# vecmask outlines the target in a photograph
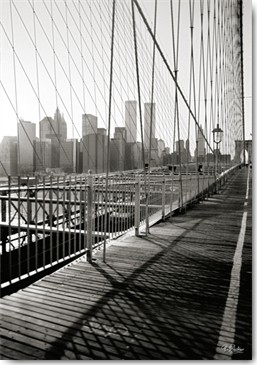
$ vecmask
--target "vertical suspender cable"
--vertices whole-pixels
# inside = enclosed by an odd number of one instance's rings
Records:
[[[153,109],[154,89],[154,84],[155,78],[154,80],[155,74],[155,51],[156,49],[155,42],[153,42],[153,49],[152,70],[152,80],[151,91],[150,122],[150,132],[149,141],[148,162],[148,198],[146,202],[146,232],[149,233],[149,215],[148,208],[149,202],[150,182],[150,175],[151,159],[152,139],[152,135],[153,115]],[[157,20],[157,0],[155,0],[154,24],[154,39],[156,38]]]
[[[203,82],[204,98],[204,125],[205,135],[208,136],[207,112],[207,76],[208,72],[207,68],[205,64],[205,59],[204,40],[204,2],[205,1],[201,0],[200,7],[201,5],[201,43],[202,63]],[[208,145],[207,148],[204,154],[204,162],[207,163],[207,153]],[[208,50],[207,48],[207,53],[206,60],[208,63]]]
[[[107,210],[108,186],[109,173],[110,161],[110,136],[111,118],[111,114],[112,94],[113,74],[114,44],[114,40],[115,18],[115,8],[116,0],[113,0],[112,13],[112,23],[111,44],[111,50],[110,71],[109,93],[108,119],[108,123],[107,150],[107,164],[106,171],[105,192],[105,220],[104,235],[103,256],[103,261],[106,262],[106,242],[107,224],[108,220],[107,215],[108,211]]]
[[[70,105],[71,109],[72,129],[72,140],[73,138],[72,147],[73,152],[72,155],[72,170],[74,174],[76,171],[76,149],[75,151],[76,146],[74,136],[74,122],[73,124],[74,119],[73,108],[73,96],[72,89],[71,70],[70,50],[69,34],[68,15],[68,11],[67,6],[68,8],[67,1],[68,0],[65,0],[65,14],[66,32],[68,60],[68,73],[69,77],[70,93]]]
[[[102,10],[101,1],[99,2],[100,12],[99,10],[100,16],[100,37],[101,49],[102,67],[102,71],[104,90],[103,89],[104,100],[108,99],[106,97],[106,91],[105,76],[104,53],[104,46],[103,29],[103,23]],[[106,102],[105,104],[105,115],[106,121],[108,118],[108,110]]]
[[[156,50],[155,42],[153,42],[153,50],[152,69],[152,76],[151,95],[151,100],[150,119],[150,137],[149,144],[148,159],[149,167],[148,172],[150,175],[150,164],[151,158],[152,138],[152,134],[153,114],[153,105],[154,93],[154,89],[155,65],[155,48]],[[154,23],[154,38],[156,38],[157,18],[157,0],[155,0],[155,4]]]
[[[51,18],[52,36],[52,47],[53,53],[54,71],[54,81],[55,93],[56,105],[56,109],[58,106],[58,102],[57,85],[57,80],[56,63],[56,57],[55,44],[54,27],[53,11],[53,7],[52,0],[50,0]],[[57,133],[59,134],[59,127]]]
[[[211,60],[210,41],[210,0],[208,0],[207,3],[207,48],[206,67],[206,94],[208,89],[209,75],[209,67]],[[209,126],[207,136],[210,140],[211,136],[211,120],[209,120]],[[207,105],[206,114],[206,118],[207,124],[208,126],[208,107]],[[207,153],[209,153],[210,152],[209,147],[207,144]],[[207,99],[207,94],[206,97]]]
[[[138,58],[137,43],[136,24],[135,17],[134,0],[131,0],[133,30],[134,42],[135,59],[136,69],[137,86],[138,96],[139,112],[140,128],[141,132],[142,152],[143,171],[144,177],[144,184],[146,202],[148,199],[148,195],[146,183],[145,159],[144,146],[143,130],[142,115],[141,93],[140,86],[139,67]],[[147,229],[146,231],[146,236],[147,234]]]
[[[11,30],[12,47],[13,51],[13,66],[14,78],[15,98],[15,106],[17,118],[17,132],[18,130],[19,119],[18,104],[18,97],[17,82],[16,63],[15,49],[14,36],[13,14],[12,9],[13,1],[12,3],[12,0],[10,2],[10,10]],[[17,170],[19,176],[20,174],[20,148],[19,133],[18,131],[17,148]]]
[[[36,72],[37,89],[38,105],[38,113],[39,123],[41,120],[41,115],[40,96],[40,90],[39,75],[38,56],[37,34],[36,29],[35,8],[34,0],[32,0],[33,21],[34,41],[35,54]],[[39,130],[40,149],[40,156],[42,160],[42,164],[41,168],[44,169],[45,169],[45,163],[43,153],[43,149],[41,137],[41,133]],[[35,170],[37,167],[38,166],[35,166]]]
[[[95,108],[95,113],[97,116],[97,107],[96,86],[95,69],[95,65],[94,48],[93,33],[92,16],[92,5],[91,1],[93,0],[89,0],[89,18],[90,28],[91,46],[92,63],[92,67],[94,86],[94,90]]]
[[[239,7],[240,13],[239,17],[240,21],[240,56],[241,60],[240,64],[241,81],[241,101],[242,115],[242,119],[243,139],[243,150],[244,148],[243,157],[243,161],[245,165],[246,163],[246,157],[245,153],[246,149],[245,138],[245,120],[244,101],[244,67],[243,58],[244,60],[243,53],[243,0],[239,1]]]
[[[194,88],[195,82],[194,77],[194,49],[193,45],[194,27],[194,0],[192,4],[192,0],[189,0],[189,4],[190,22],[190,46],[191,50],[190,59],[190,70],[189,91],[189,105],[191,109],[192,91],[192,87],[193,85],[194,98],[194,102],[195,100],[195,92]],[[187,176],[186,180],[186,184],[188,187],[188,175],[189,159],[190,153],[189,146],[188,144],[187,153],[187,169],[186,176]],[[191,115],[189,111],[188,116],[188,135],[187,137],[189,142],[190,137],[191,123]],[[191,185],[191,180],[190,179],[190,183]],[[191,190],[191,186],[190,187],[190,192]],[[186,193],[187,191],[187,187],[186,188]],[[191,199],[191,195],[190,193],[190,197]]]
[[[176,64],[175,49],[175,34],[173,16],[173,4],[172,0],[170,0],[171,16],[171,29],[172,42],[173,56],[173,62],[174,66]],[[174,165],[176,164],[176,160],[174,160],[175,156],[175,150],[176,132],[176,110],[175,108],[174,117],[173,136],[173,155],[172,164]],[[175,79],[177,82],[176,75],[176,71],[175,74]],[[176,85],[175,88],[176,90]],[[175,69],[175,66],[174,67]]]
[[[78,0],[78,6],[79,22],[79,26],[80,42],[80,46],[81,64],[81,77],[82,83],[83,101],[83,110],[85,110],[85,93],[84,76],[84,66],[83,49],[83,44],[82,40],[83,40],[81,24],[81,0]]]
[[[180,129],[179,116],[178,95],[177,79],[178,69],[178,63],[179,45],[179,41],[180,19],[180,0],[179,0],[178,5],[178,10],[177,31],[177,39],[176,44],[175,46],[174,28],[173,9],[172,0],[170,1],[171,11],[172,33],[174,61],[175,84],[175,103],[174,124],[174,139],[175,137],[175,125],[177,120],[177,127],[178,143],[179,161],[180,175],[179,173],[180,193],[179,199],[180,203],[180,208],[183,208],[183,194],[182,173],[181,155],[180,136]]]
[[[165,56],[164,55],[160,46],[156,39],[155,40],[156,46],[160,55],[161,59],[162,59],[166,67],[168,72],[177,86],[178,91],[187,109],[189,110],[192,117],[196,125],[198,125],[198,122],[195,115],[194,114],[188,104],[187,98],[185,96],[178,82],[177,82],[173,73]],[[151,37],[154,39],[152,30],[138,2],[138,0],[133,0],[134,3],[143,21],[144,22]],[[209,142],[206,137],[203,133],[201,133],[207,144],[209,145]],[[212,149],[210,145],[210,150],[213,151],[213,147]]]

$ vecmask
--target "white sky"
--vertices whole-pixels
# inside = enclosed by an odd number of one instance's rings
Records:
[[[18,117],[38,124],[40,114],[42,120],[45,115],[53,116],[57,103],[67,122],[69,137],[79,137],[81,133],[81,116],[84,111],[98,116],[99,127],[107,127],[108,76],[110,53],[110,38],[111,0],[99,1],[83,0],[83,4],[93,11],[82,14],[85,23],[81,24],[83,35],[82,41],[78,29],[80,20],[77,10],[77,0],[66,1],[72,13],[67,13],[69,27],[74,36],[68,35],[70,51],[75,62],[68,58],[63,40],[67,43],[67,33],[65,25],[65,1],[53,1],[54,18],[58,27],[58,31],[50,21],[51,2],[47,0],[45,7],[42,0],[34,0],[36,12],[43,27],[36,19],[36,34],[38,49],[52,80],[47,73],[42,62],[38,59],[40,95],[41,105],[40,110],[35,94],[37,87],[35,49],[13,5],[12,7],[15,48],[33,86],[33,90],[16,58],[17,91]],[[136,100],[137,96],[134,67],[133,40],[130,30],[131,20],[125,17],[126,8],[122,2],[117,1],[117,27],[120,37],[116,39],[115,58],[115,86],[113,92],[114,100],[112,118],[112,130],[117,126],[124,125],[124,100]],[[4,135],[17,135],[15,108],[16,104],[12,50],[1,27],[1,78],[11,102],[9,102],[0,85],[0,141]],[[164,139],[170,146],[172,139],[173,127],[168,124],[167,119],[173,111],[172,106],[168,107],[168,100],[174,96],[174,86],[158,54],[156,60],[156,73],[162,76],[156,81],[155,92],[158,111],[156,118],[159,122],[157,129],[158,137]],[[252,71],[251,0],[244,0],[244,47],[245,105],[246,139],[250,138],[252,127],[252,85]],[[179,80],[186,95],[188,95],[189,57],[183,57],[189,50],[189,32],[184,31],[189,28],[188,1],[181,0],[181,34],[179,54]],[[151,78],[151,41],[142,23],[137,22],[143,37],[139,42],[143,51],[139,54],[142,79],[142,102],[150,102]],[[166,55],[171,63],[170,14],[167,10],[169,5],[169,0],[158,0],[157,34]],[[31,6],[33,0],[15,0],[15,4],[33,41],[34,37],[33,20]],[[11,41],[12,39],[9,0],[1,0],[0,18]],[[153,18],[154,0],[140,0],[142,6],[149,20]],[[181,111],[181,138],[187,139],[187,115],[182,106]],[[54,38],[56,54],[56,76],[54,72],[54,58],[50,43],[53,42],[52,33],[52,25],[54,29]],[[87,63],[81,68],[80,42]],[[195,35],[199,34],[199,15],[195,16],[196,27]],[[69,82],[69,67],[71,74],[73,89],[71,90]],[[85,83],[83,88],[81,80],[81,72],[84,72]],[[55,93],[53,82],[55,78],[59,95]],[[47,41],[43,28],[45,29],[50,42]],[[194,137],[193,132],[190,133],[193,144]],[[174,1],[174,15],[177,9]],[[143,48],[149,46],[148,53]]]

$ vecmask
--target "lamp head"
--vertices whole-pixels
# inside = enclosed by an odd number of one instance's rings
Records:
[[[215,143],[219,144],[222,140],[223,135],[223,131],[219,126],[219,122],[214,130],[213,128],[212,134],[213,132],[213,139]]]

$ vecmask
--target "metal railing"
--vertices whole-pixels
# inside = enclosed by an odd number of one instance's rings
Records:
[[[136,235],[145,230],[147,218],[150,226],[159,220],[163,220],[174,211],[187,209],[188,205],[197,202],[215,192],[228,180],[238,166],[237,165],[222,173],[217,177],[213,173],[195,174],[155,173],[148,175],[146,186],[142,174],[135,173],[123,174],[117,174],[109,177],[107,195],[105,191],[105,176],[52,177],[48,178],[42,177],[29,178],[25,179],[9,177],[6,185],[0,188],[0,226],[1,256],[1,287],[7,286],[15,282],[61,263],[65,263],[72,258],[87,254],[89,261],[92,256],[92,250],[103,243],[105,237],[109,240],[113,239],[130,230],[135,230]]]

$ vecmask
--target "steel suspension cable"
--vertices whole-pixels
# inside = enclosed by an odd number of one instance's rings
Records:
[[[193,91],[194,93],[194,103],[196,102],[195,98],[195,94],[194,67],[194,41],[193,43],[194,35],[194,6],[195,0],[193,0],[193,4],[192,5],[192,0],[189,0],[189,4],[190,26],[190,65],[189,86],[189,105],[191,109],[192,95],[192,88],[194,87]],[[188,114],[188,133],[187,138],[189,142],[190,137],[191,127],[191,115],[189,111]],[[189,147],[189,145],[186,152],[187,156],[186,157],[187,161],[186,174],[187,176],[188,177],[189,163],[190,152]],[[188,179],[187,177],[186,181],[186,193],[187,191],[188,183]],[[196,111],[196,104],[194,107]],[[191,185],[191,181],[190,179],[190,183]]]
[[[34,42],[35,53],[36,73],[36,81],[37,85],[38,105],[38,116],[40,122],[41,120],[41,116],[40,97],[40,90],[39,73],[38,54],[37,35],[36,25],[35,12],[35,7],[34,0],[32,0],[32,6],[33,18],[33,22]],[[40,153],[42,157],[43,155],[43,149],[41,137],[41,133],[39,133],[40,143]],[[43,157],[43,163],[42,168],[45,169],[45,162]]]
[[[25,69],[13,46],[5,28],[2,22],[0,22],[0,24],[8,41],[10,45],[14,50],[16,58],[20,65],[22,70],[34,93],[37,99],[38,99],[38,96],[36,91]],[[53,130],[58,140],[58,138],[59,138],[54,129],[48,117],[47,118],[47,119]],[[47,114],[41,102],[40,102],[42,110],[44,111],[45,115],[47,115]],[[65,150],[63,149],[64,152],[68,159],[68,157]],[[16,113],[16,109],[14,108],[17,117],[18,119],[18,114]],[[2,86],[3,88],[3,85],[1,81]],[[61,143],[60,143],[62,147],[63,148],[63,147]],[[42,61],[41,57],[40,55],[40,58]]]
[[[155,73],[155,44],[153,41],[153,46],[152,67],[152,75],[151,94],[150,115],[150,129],[149,144],[148,149],[149,147],[148,154],[148,198],[146,202],[146,234],[150,233],[149,230],[149,217],[148,210],[149,202],[150,182],[151,163],[152,151],[152,136],[153,116],[153,107],[154,93]],[[157,21],[157,0],[155,0],[154,19],[154,37],[156,37]]]
[[[136,70],[137,84],[138,96],[139,110],[140,128],[141,132],[142,150],[143,171],[144,177],[145,200],[146,202],[146,228],[145,233],[146,237],[148,235],[149,225],[148,219],[149,219],[147,210],[148,208],[147,207],[149,199],[149,192],[147,188],[146,175],[145,155],[144,151],[145,151],[144,141],[143,130],[142,116],[141,101],[141,92],[140,85],[139,68],[138,55],[137,42],[136,23],[135,19],[135,15],[134,0],[131,0],[132,14],[133,27],[134,43]]]
[[[10,11],[11,31],[11,40],[13,52],[13,63],[14,81],[15,101],[15,107],[17,118],[17,131],[18,131],[18,127],[19,119],[18,114],[19,116],[18,105],[18,98],[17,79],[16,61],[15,52],[14,33],[13,14],[12,8],[13,4],[11,0],[10,4],[10,8],[9,6]],[[18,167],[18,175],[20,175],[20,147],[19,134],[18,132],[17,146]]]
[[[84,63],[83,48],[83,44],[82,40],[83,40],[81,24],[81,0],[78,0],[78,7],[79,21],[79,25],[80,43],[80,47],[81,65],[81,76],[82,84],[83,102],[83,110],[86,110],[85,86],[83,81],[84,79]]]
[[[53,9],[53,5],[52,1],[54,0],[50,0],[50,8],[51,26],[52,44],[53,59],[54,71],[54,81],[55,93],[56,105],[56,109],[58,106],[58,102],[57,85],[57,80],[56,63],[56,59],[55,42],[54,24]],[[44,5],[45,4],[45,0],[43,0]],[[59,133],[59,130],[58,131]]]
[[[177,80],[178,70],[178,66],[179,44],[179,40],[180,18],[180,0],[179,0],[178,4],[178,8],[177,31],[177,36],[176,45],[175,42],[174,19],[173,12],[173,4],[172,0],[170,2],[171,13],[172,35],[173,54],[174,58],[174,63],[175,85],[175,100],[174,123],[174,140],[175,138],[175,131],[176,121],[177,123],[178,146],[179,160],[179,164],[180,170],[179,177],[180,189],[179,204],[179,208],[182,209],[183,207],[183,194],[182,173],[181,153],[180,134],[179,110],[178,99],[178,84]]]
[[[70,96],[70,106],[72,122],[74,121],[73,102],[72,82],[71,68],[70,49],[69,32],[68,15],[67,4],[67,0],[65,0],[65,12],[66,32],[67,50],[68,62],[68,66],[69,84],[70,88],[69,92]],[[73,147],[72,154],[72,170],[75,174],[76,170],[76,162],[75,145],[76,147],[74,136],[74,123],[72,123],[72,143]]]
[[[108,129],[107,150],[107,163],[106,174],[105,195],[105,223],[104,234],[103,255],[103,261],[106,262],[106,238],[108,217],[107,216],[108,211],[107,210],[108,185],[109,181],[108,182],[109,177],[110,155],[110,139],[111,117],[112,95],[113,72],[113,64],[114,46],[114,42],[115,20],[115,8],[116,0],[113,0],[112,13],[112,23],[111,44],[111,50],[110,71],[109,96],[108,122]]]
[[[134,39],[134,43],[135,61],[136,69],[137,89],[138,95],[139,113],[140,129],[141,133],[142,151],[143,170],[144,172],[144,183],[146,198],[147,196],[146,176],[145,165],[145,156],[144,149],[145,151],[144,144],[143,128],[142,115],[141,92],[140,86],[139,67],[138,59],[137,42],[136,23],[135,18],[135,14],[134,1],[136,0],[131,0],[132,14],[133,31]]]
[[[196,117],[189,106],[188,102],[180,86],[176,80],[167,60],[162,51],[159,44],[156,39],[154,39],[152,30],[151,29],[145,16],[143,13],[141,8],[138,2],[138,0],[133,0],[147,28],[149,33],[154,40],[154,41],[159,52],[167,68],[167,69],[173,80],[177,85],[178,90],[182,98],[187,109],[189,110],[192,117],[196,125],[199,127],[199,124]],[[201,133],[207,144],[209,144],[209,142],[203,132],[201,132]],[[212,147],[210,146],[211,151],[213,151]]]
[[[17,120],[21,121],[20,122],[20,124],[28,140],[28,141],[32,148],[34,152],[36,157],[38,158],[39,162],[43,163],[37,152],[35,148],[34,144],[29,135],[26,129],[20,119],[17,112],[16,108],[13,104],[6,89],[3,84],[1,80],[0,79],[0,83],[9,102],[16,116]],[[18,62],[19,62],[19,58],[17,58]],[[15,55],[17,57],[16,52]]]

